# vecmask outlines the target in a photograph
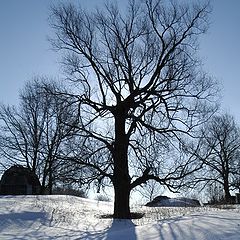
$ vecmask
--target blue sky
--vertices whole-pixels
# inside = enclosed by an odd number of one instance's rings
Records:
[[[57,78],[61,74],[60,65],[59,63],[61,59],[59,55],[51,50],[51,46],[46,37],[52,33],[48,23],[48,17],[50,4],[60,2],[56,0],[0,0],[0,97],[0,101],[9,104],[17,104],[19,90],[23,87],[25,82],[32,79],[35,76],[48,76]],[[240,124],[240,73],[239,75],[240,65],[240,0],[212,0],[213,10],[211,17],[211,25],[207,34],[202,37],[200,47],[200,55],[203,59],[205,66],[205,70],[221,82],[223,88],[222,95],[222,106],[236,117]],[[103,0],[81,0],[80,2],[86,7],[92,8],[98,1],[98,4],[103,2]],[[120,4],[124,1],[119,0]]]

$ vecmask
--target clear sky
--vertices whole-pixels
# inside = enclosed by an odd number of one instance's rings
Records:
[[[52,3],[56,3],[61,1],[55,0],[0,0],[0,101],[9,104],[17,104],[19,90],[23,87],[25,82],[32,79],[35,76],[45,76],[56,77],[60,76],[61,72],[59,63],[61,59],[59,55],[51,50],[51,46],[46,37],[52,33],[48,23],[49,8]],[[200,46],[200,56],[203,58],[207,72],[221,82],[223,90],[222,106],[236,117],[240,124],[240,76],[239,72],[240,68],[240,0],[212,0],[213,10],[211,17],[211,25],[207,34],[202,38]],[[104,0],[78,0],[86,7],[93,8],[96,3],[101,4]],[[120,5],[126,1],[119,0]]]

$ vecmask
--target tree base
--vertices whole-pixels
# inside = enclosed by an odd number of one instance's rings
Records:
[[[119,218],[114,216],[114,214],[111,214],[101,215],[100,218],[107,219],[140,219],[146,214],[144,213],[132,212],[131,214],[130,212],[130,217],[128,218]]]

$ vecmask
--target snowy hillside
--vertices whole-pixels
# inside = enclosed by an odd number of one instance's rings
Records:
[[[100,202],[69,196],[28,196],[6,197],[2,196],[0,199],[0,239],[17,239],[21,240],[34,239],[66,239],[112,240],[123,240],[172,239],[196,239],[200,240],[213,239],[239,239],[240,233],[240,209],[219,210],[215,209],[197,208],[152,208],[144,207],[132,209],[135,211],[140,212],[145,214],[143,218],[131,221],[129,220],[114,220],[106,218],[101,218],[101,216],[111,214],[113,207],[111,203]]]

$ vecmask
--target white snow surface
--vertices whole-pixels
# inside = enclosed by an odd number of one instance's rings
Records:
[[[98,240],[159,240],[219,240],[223,239],[232,240],[240,240],[240,206],[235,209],[228,209],[222,210],[218,209],[201,207],[197,208],[162,208],[136,207],[132,210],[146,214],[143,218],[135,220],[116,220],[100,217],[103,215],[111,214],[113,209],[113,204],[109,203],[69,196],[0,196],[0,239],[12,239],[17,240],[38,239],[83,240],[81,239]]]

